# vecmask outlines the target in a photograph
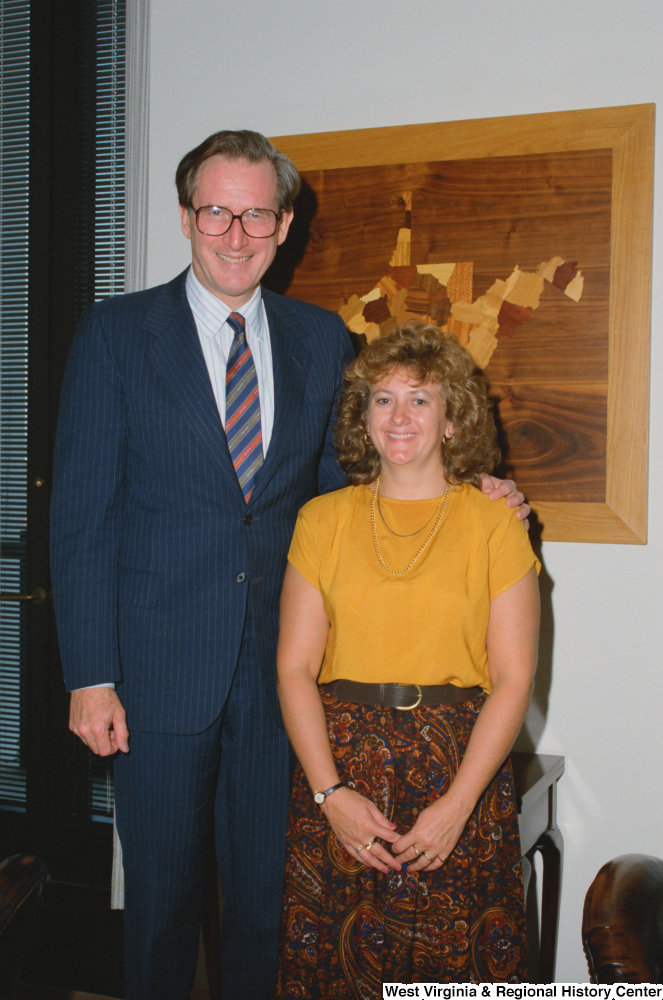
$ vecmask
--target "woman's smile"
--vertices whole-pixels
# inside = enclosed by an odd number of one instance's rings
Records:
[[[442,446],[444,439],[453,433],[453,426],[446,416],[446,404],[440,384],[432,382],[417,384],[406,370],[396,369],[388,378],[372,386],[368,412],[368,431],[383,464],[398,466],[413,464],[423,467],[428,465],[439,467],[442,462]]]

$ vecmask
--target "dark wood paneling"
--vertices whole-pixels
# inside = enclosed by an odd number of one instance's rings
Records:
[[[491,383],[491,390],[498,402],[499,423],[507,443],[504,453],[505,463],[520,487],[532,500],[602,502],[605,497],[606,453],[605,431],[607,416],[607,385],[527,384],[509,384]]]

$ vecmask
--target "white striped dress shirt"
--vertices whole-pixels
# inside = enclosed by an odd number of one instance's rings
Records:
[[[233,310],[204,287],[196,277],[191,266],[186,279],[186,293],[194,318],[221,421],[225,430],[225,394],[227,361],[235,333],[226,321]],[[266,455],[272,433],[274,418],[274,384],[271,346],[268,322],[259,286],[249,302],[236,310],[245,318],[247,343],[252,353],[258,381],[262,433],[263,455]]]

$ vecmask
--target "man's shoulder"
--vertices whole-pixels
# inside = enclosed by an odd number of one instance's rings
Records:
[[[149,314],[155,306],[161,305],[166,312],[172,309],[185,295],[185,284],[186,270],[171,281],[139,291],[117,295],[95,303],[90,309],[101,319],[107,321],[122,317],[130,316],[134,322],[141,319]]]

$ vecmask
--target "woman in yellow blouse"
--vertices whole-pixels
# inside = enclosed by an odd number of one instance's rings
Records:
[[[346,371],[336,442],[349,487],[309,502],[299,514],[283,588],[278,662],[279,692],[285,724],[299,761],[291,803],[277,998],[380,998],[384,982],[516,982],[526,977],[523,900],[516,808],[508,752],[523,720],[531,695],[538,637],[538,567],[524,527],[501,502],[493,503],[477,488],[499,459],[485,381],[455,337],[428,326],[407,324],[394,334],[370,344]]]

